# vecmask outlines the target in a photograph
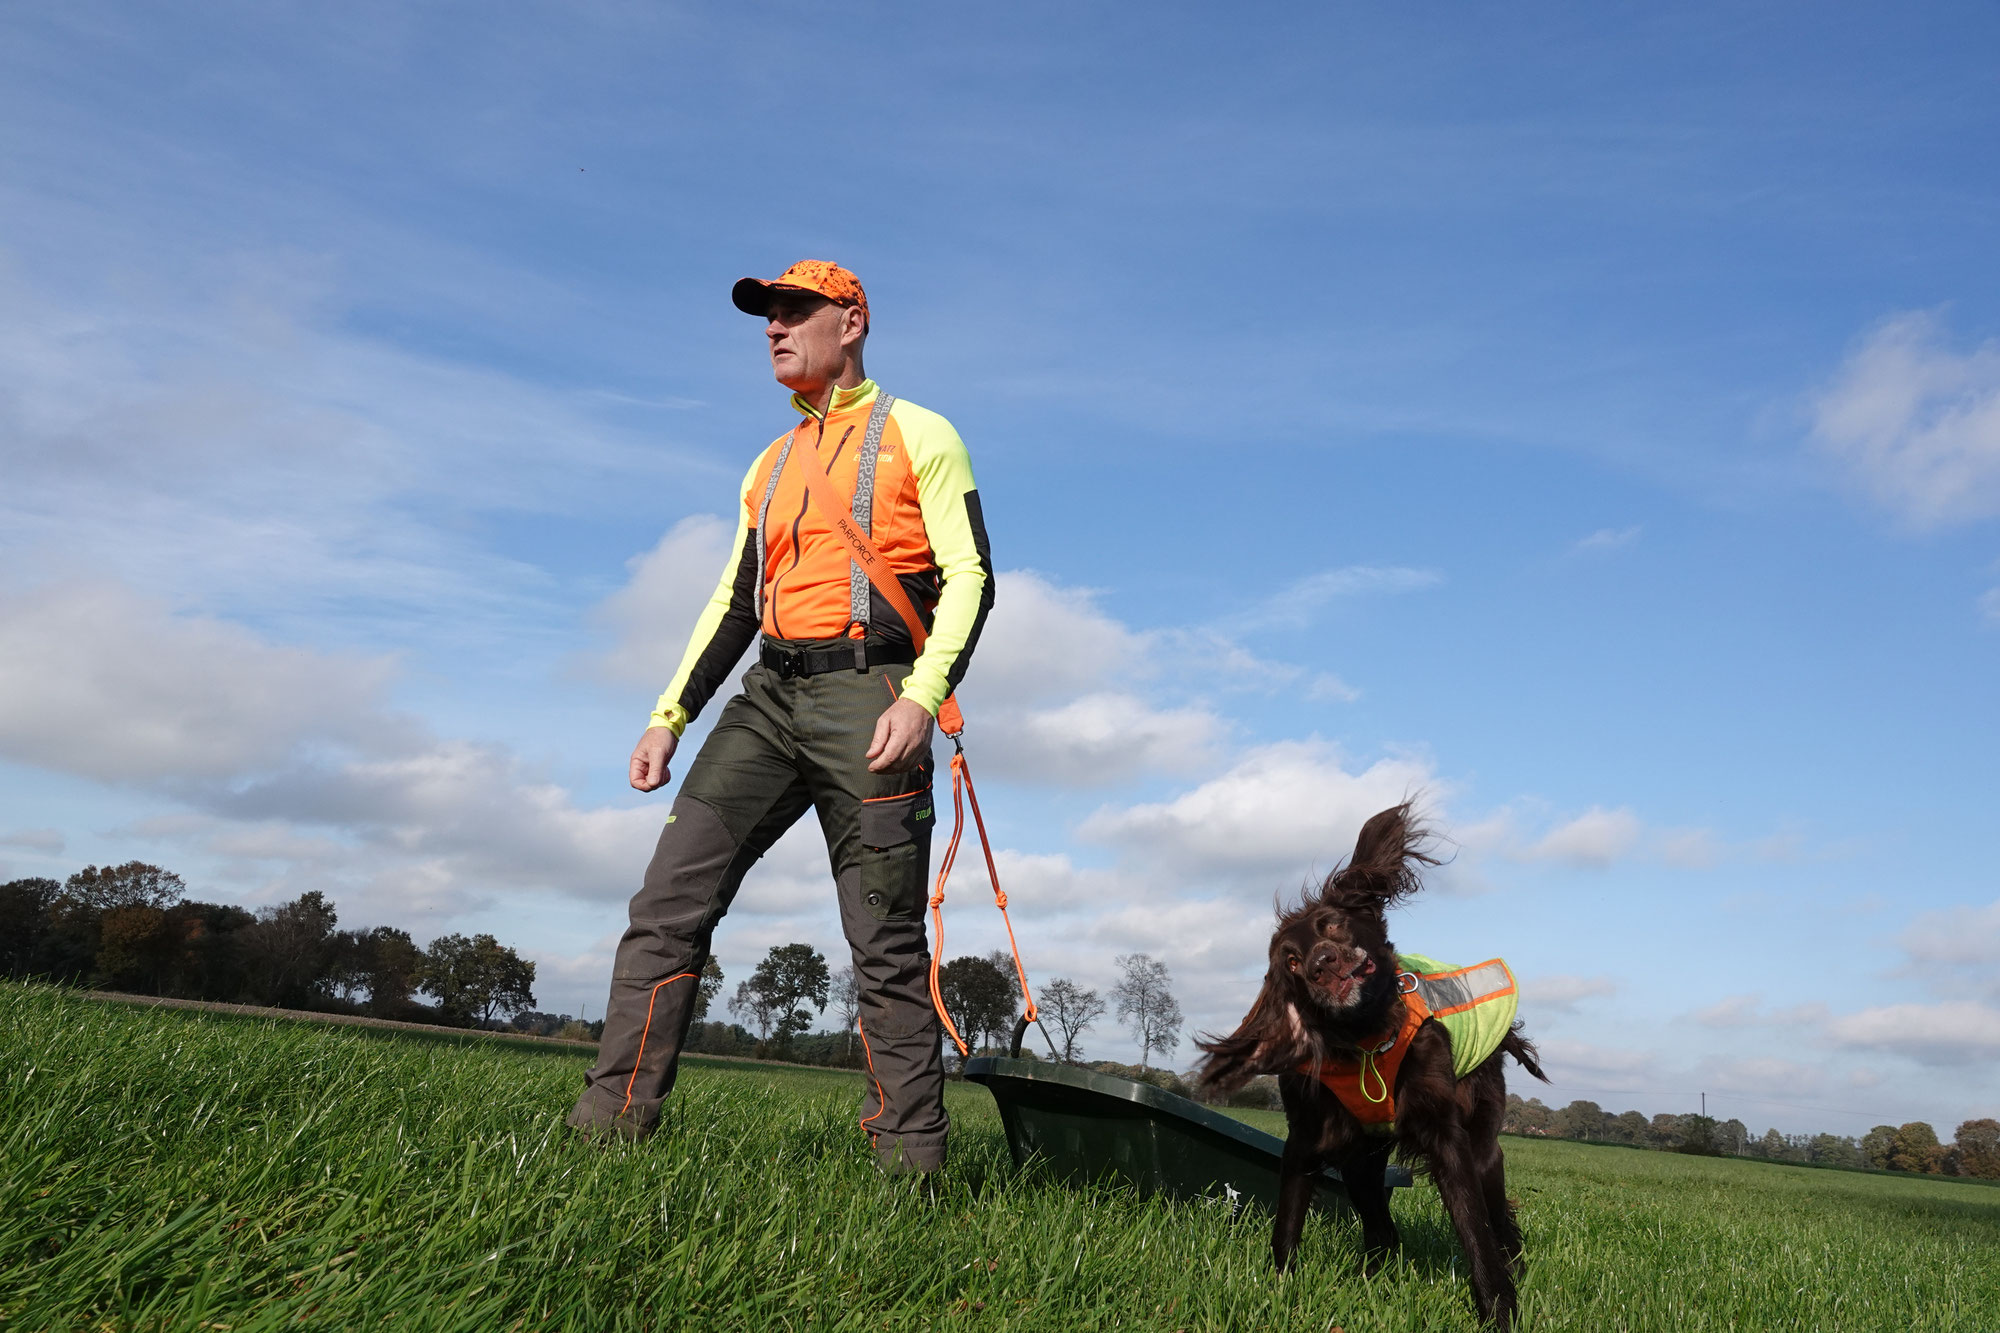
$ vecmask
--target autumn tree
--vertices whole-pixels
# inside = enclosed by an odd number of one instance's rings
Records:
[[[947,1013],[969,1047],[976,1052],[984,1039],[1010,1026],[1014,1015],[1015,989],[1012,980],[991,957],[964,956],[950,960],[940,969],[939,990]]]
[[[367,1010],[378,1017],[395,1017],[406,1012],[422,980],[425,955],[405,930],[379,925],[362,936],[359,964],[359,978],[368,995]]]
[[[100,913],[133,906],[163,911],[180,902],[185,895],[185,884],[179,875],[155,865],[134,860],[115,867],[89,866],[69,877],[64,886],[64,895],[76,902]]]
[[[320,891],[310,891],[291,901],[259,911],[256,921],[239,932],[238,942],[243,952],[250,993],[259,1003],[300,1009],[330,989],[328,978],[338,913]]]
[[[424,952],[418,975],[422,991],[437,998],[442,1016],[461,1025],[489,1022],[498,1014],[530,1007],[534,1004],[532,988],[536,967],[488,933],[470,937],[454,933],[437,938]]]
[[[1074,1063],[1078,1056],[1078,1037],[1106,1013],[1106,1005],[1096,990],[1084,988],[1068,978],[1055,978],[1042,988],[1039,1011],[1056,1026],[1062,1040],[1061,1059],[1067,1063]]]
[[[0,885],[0,971],[11,978],[45,974],[46,967],[43,945],[49,931],[48,912],[62,892],[62,883],[46,878],[22,878]]]
[[[1925,1122],[1909,1122],[1896,1130],[1890,1158],[1890,1165],[1894,1170],[1936,1173],[1942,1165],[1943,1151],[1934,1129]]]
[[[1983,1118],[1964,1121],[1957,1128],[1954,1139],[1959,1174],[1984,1179],[2000,1179],[2000,1120]]]
[[[824,1010],[828,1000],[831,978],[825,956],[808,944],[794,943],[773,947],[755,969],[750,979],[738,988],[738,998],[759,1020],[760,1031],[770,1034],[781,1046],[809,1029],[813,1014]],[[742,1012],[735,1003],[733,1011]]]
[[[1600,1106],[1593,1101],[1577,1099],[1554,1113],[1551,1132],[1559,1137],[1582,1141],[1602,1140],[1605,1136],[1604,1127],[1605,1114]]]
[[[1114,961],[1121,971],[1121,978],[1112,990],[1120,1022],[1125,1024],[1139,1042],[1142,1071],[1153,1054],[1170,1055],[1178,1046],[1183,1019],[1182,1011],[1170,988],[1170,975],[1165,965],[1148,954],[1119,955]]]

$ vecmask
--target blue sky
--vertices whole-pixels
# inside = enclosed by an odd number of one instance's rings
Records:
[[[1106,984],[1122,951],[1166,959],[1194,1029],[1230,1026],[1255,989],[1273,899],[1336,863],[1365,814],[1420,789],[1458,856],[1394,923],[1399,943],[1450,959],[1510,958],[1563,1100],[1719,1113],[1795,1131],[1996,1113],[2000,1097],[2000,886],[1988,845],[2000,724],[2000,102],[1991,89],[2000,24],[1988,6],[1271,10],[1249,24],[1200,7],[1016,6],[1000,17],[892,6],[199,6],[159,12],[81,2],[0,19],[0,873],[53,875],[135,855],[180,869],[200,896],[258,905],[323,888],[350,924],[491,930],[537,957],[544,1008],[600,1013],[611,948],[667,800],[626,790],[623,762],[721,560],[736,479],[789,414],[728,283],[812,255],[855,267],[875,308],[869,367],[891,389],[951,417],[971,447],[1002,577],[996,623],[963,692],[973,754],[1032,971]],[[774,851],[717,939],[727,971],[797,937],[841,956],[821,850],[805,835]],[[954,881],[947,952],[999,942],[979,874]],[[1132,1041],[1107,1021],[1089,1053],[1130,1059]]]

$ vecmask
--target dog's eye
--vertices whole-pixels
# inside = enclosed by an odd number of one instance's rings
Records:
[[[1297,973],[1300,966],[1299,958],[1295,956],[1288,959],[1288,969],[1293,973]]]

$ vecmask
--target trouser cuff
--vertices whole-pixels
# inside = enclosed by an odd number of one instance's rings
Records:
[[[912,1134],[896,1135],[880,1134],[873,1136],[873,1146],[879,1166],[888,1176],[932,1172],[943,1167],[946,1160],[946,1136],[942,1134]]]
[[[590,1136],[634,1140],[646,1138],[659,1128],[662,1118],[660,1104],[633,1102],[627,1107],[623,1095],[613,1095],[593,1085],[587,1087],[566,1119],[569,1126]]]

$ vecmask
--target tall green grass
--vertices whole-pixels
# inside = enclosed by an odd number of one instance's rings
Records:
[[[0,1328],[17,1329],[926,1329],[1472,1329],[1456,1244],[1428,1185],[1397,1195],[1405,1259],[1375,1280],[1359,1278],[1350,1226],[1312,1223],[1293,1273],[1273,1275],[1262,1218],[1231,1224],[1225,1211],[1066,1188],[1012,1166],[989,1094],[975,1085],[952,1085],[953,1165],[933,1182],[880,1178],[853,1123],[860,1080],[838,1073],[690,1061],[674,1100],[672,1130],[643,1145],[592,1146],[560,1126],[586,1061],[579,1054],[94,1003],[44,987],[0,987]],[[1522,1327],[1554,1329],[1992,1329],[2000,1326],[2000,1190],[1509,1139],[1510,1167],[1530,1250]]]

